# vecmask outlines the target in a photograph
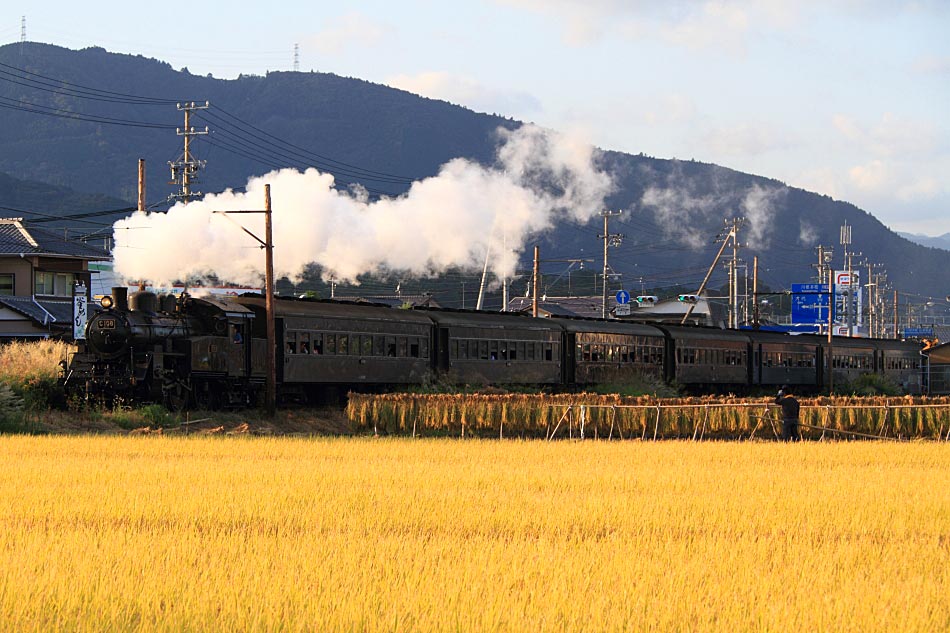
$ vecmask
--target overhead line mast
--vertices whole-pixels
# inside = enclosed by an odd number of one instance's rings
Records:
[[[207,100],[204,105],[198,105],[194,102],[177,104],[177,109],[184,112],[184,129],[176,129],[177,134],[184,137],[184,150],[182,159],[170,163],[172,181],[168,184],[176,184],[180,186],[180,193],[171,194],[170,199],[180,199],[184,204],[188,204],[193,196],[200,196],[201,192],[192,192],[191,187],[192,183],[197,181],[197,172],[205,167],[206,161],[192,159],[190,145],[192,136],[206,135],[210,132],[207,127],[202,131],[196,131],[190,122],[191,113],[197,110],[202,110],[210,108],[210,104]]]

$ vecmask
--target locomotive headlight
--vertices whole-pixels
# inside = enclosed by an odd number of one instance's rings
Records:
[[[100,300],[100,304],[104,309],[108,309],[112,307],[114,303],[113,298],[107,295]]]

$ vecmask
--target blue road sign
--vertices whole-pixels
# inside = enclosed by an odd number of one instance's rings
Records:
[[[616,293],[616,299],[617,303],[621,305],[628,304],[630,301],[630,295],[628,291],[624,290],[621,290]]]
[[[823,324],[828,322],[828,311],[829,301],[827,284],[820,284],[811,283],[807,284],[792,284],[792,324]]]
[[[932,327],[904,327],[904,338],[913,338],[934,337],[934,331]]]

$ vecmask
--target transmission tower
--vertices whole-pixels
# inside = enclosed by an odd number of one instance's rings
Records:
[[[23,46],[26,41],[26,19],[25,15],[21,17],[21,22],[20,49],[20,53],[22,56],[24,46]]]
[[[299,72],[299,44],[295,44],[294,47],[293,70],[295,72]]]
[[[207,109],[210,105],[206,100],[205,105],[197,105],[193,102],[177,105],[177,109],[184,112],[184,128],[176,129],[177,136],[184,136],[184,149],[182,157],[178,160],[168,163],[171,169],[171,183],[180,186],[180,191],[169,196],[169,200],[180,200],[185,204],[189,203],[192,197],[201,195],[201,193],[191,191],[191,185],[197,181],[197,172],[205,167],[206,161],[193,159],[190,147],[192,137],[210,133],[207,127],[202,131],[197,131],[191,126],[190,119],[191,113],[197,110]]]

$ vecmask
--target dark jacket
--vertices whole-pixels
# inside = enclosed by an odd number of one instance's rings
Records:
[[[799,417],[800,405],[798,401],[794,396],[788,395],[780,395],[776,397],[775,403],[781,406],[783,418],[789,420],[798,420]]]

